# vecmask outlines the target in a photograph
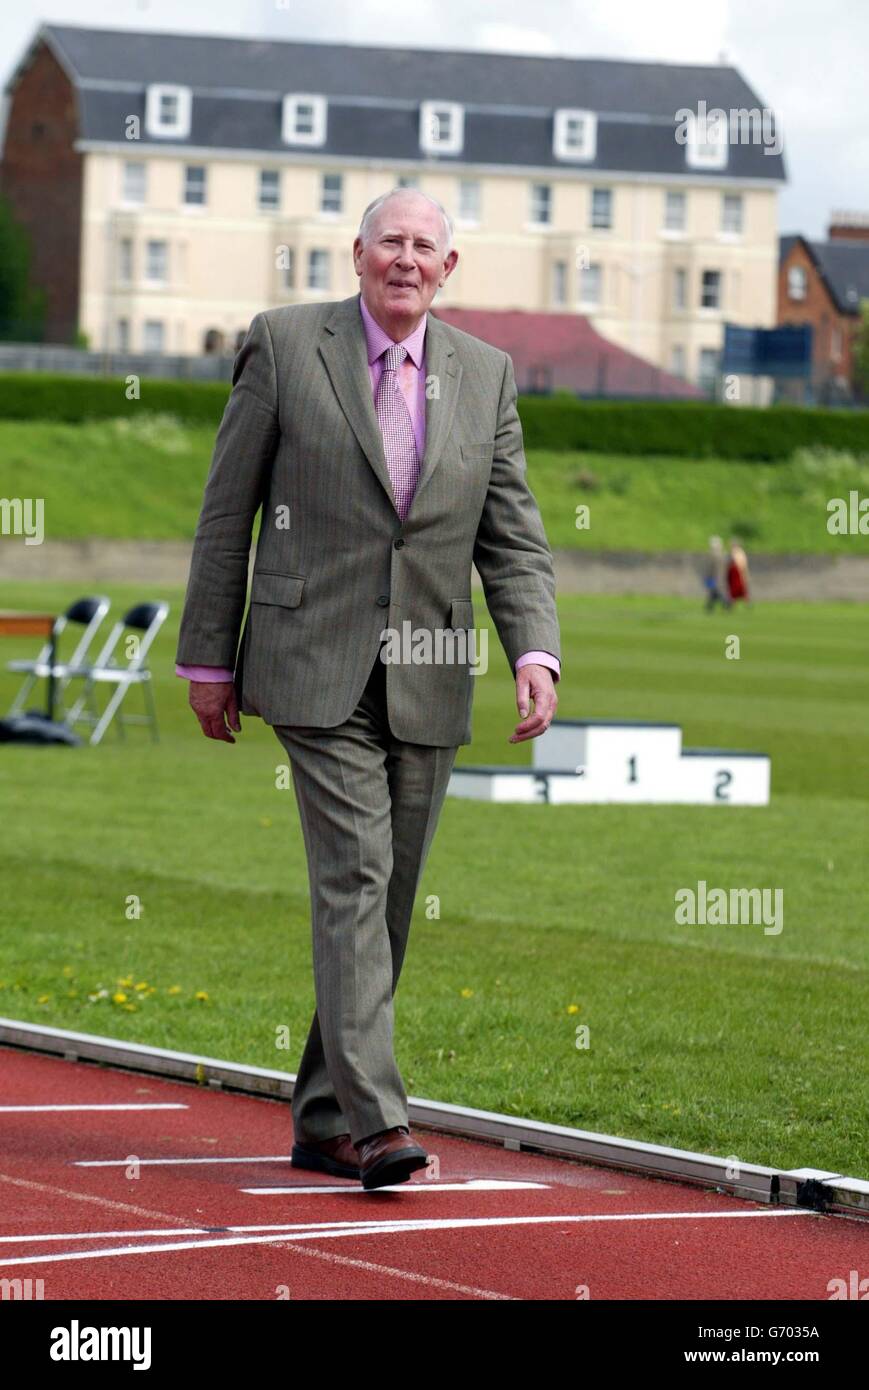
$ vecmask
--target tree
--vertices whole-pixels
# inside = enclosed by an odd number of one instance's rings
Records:
[[[16,221],[12,207],[7,198],[0,196],[0,341],[42,341],[44,336],[45,304],[46,297],[43,289],[29,286],[30,253],[29,237],[25,229]]]
[[[853,377],[854,385],[861,397],[869,397],[869,299],[862,299],[860,306],[860,321],[853,340]]]

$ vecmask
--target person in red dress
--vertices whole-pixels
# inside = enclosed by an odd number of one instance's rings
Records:
[[[747,557],[744,549],[736,538],[731,538],[729,545],[729,560],[727,570],[727,584],[731,602],[744,600],[747,604],[750,600],[749,581],[749,573]]]

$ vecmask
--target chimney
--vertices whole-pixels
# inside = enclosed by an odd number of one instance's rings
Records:
[[[850,240],[869,241],[869,213],[840,210],[832,212],[828,229],[828,236],[830,240]]]

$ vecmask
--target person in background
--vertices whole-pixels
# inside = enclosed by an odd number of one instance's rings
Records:
[[[709,551],[704,576],[704,586],[708,592],[705,606],[706,612],[714,610],[717,601],[725,608],[730,608],[730,600],[727,587],[724,546],[721,537],[714,535],[709,539]]]
[[[746,554],[738,539],[734,537],[729,540],[729,561],[727,571],[727,586],[731,603],[743,599],[748,605],[750,601],[749,582],[749,568]]]

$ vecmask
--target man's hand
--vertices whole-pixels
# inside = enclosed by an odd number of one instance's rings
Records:
[[[516,697],[518,713],[524,718],[507,741],[517,742],[538,736],[546,731],[554,716],[558,701],[550,668],[534,663],[527,663],[518,670],[516,677]],[[534,713],[529,715],[529,697],[534,703]]]
[[[191,681],[189,685],[189,702],[197,717],[204,734],[208,737],[232,743],[236,741],[230,730],[241,732],[234,682]]]

